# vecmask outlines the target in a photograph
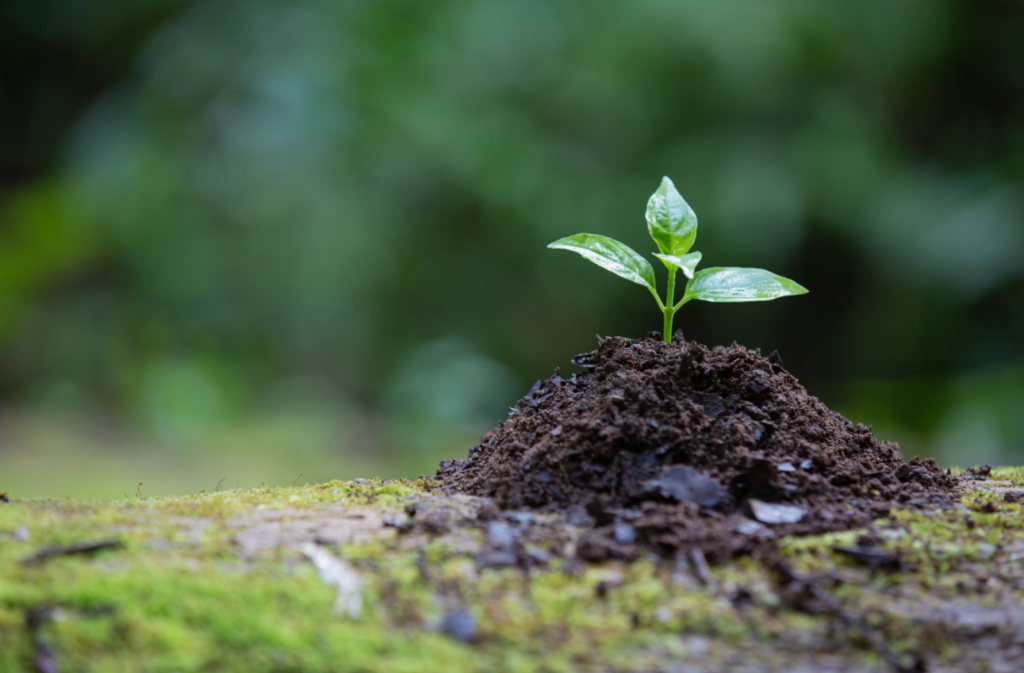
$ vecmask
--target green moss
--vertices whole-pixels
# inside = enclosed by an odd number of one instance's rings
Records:
[[[1012,482],[1014,486],[1024,487],[1024,467],[998,467],[993,470],[993,478]]]
[[[334,594],[299,551],[285,547],[247,555],[232,539],[254,514],[271,512],[284,522],[315,512],[351,508],[394,511],[429,494],[430,480],[363,483],[333,482],[311,486],[223,491],[181,498],[135,498],[122,501],[14,500],[0,508],[0,671],[31,671],[34,644],[25,623],[27,610],[53,609],[39,634],[56,651],[63,672],[166,671],[558,671],[659,668],[678,661],[725,662],[736,655],[764,659],[792,656],[774,643],[820,641],[849,661],[871,664],[879,659],[860,635],[793,609],[779,595],[777,579],[763,562],[748,557],[713,569],[713,586],[701,586],[687,569],[652,559],[584,567],[553,561],[547,568],[480,570],[471,555],[445,537],[421,538],[386,534],[333,549],[363,574],[365,606],[361,618],[351,621],[333,614]],[[904,573],[871,570],[835,553],[832,547],[852,545],[864,530],[780,541],[780,554],[799,572],[810,576],[840,573],[842,581],[828,589],[844,607],[861,615],[896,652],[905,654],[925,644],[949,661],[958,657],[958,647],[901,605],[938,603],[959,598],[992,599],[977,571],[995,564],[997,545],[1024,549],[1024,509],[992,492],[966,492],[959,508],[945,511],[897,511],[874,527],[885,548],[901,553]],[[24,564],[23,559],[46,547],[109,538],[121,540],[121,548]],[[471,646],[435,631],[446,613],[463,607],[474,615],[482,638]],[[1000,600],[1022,598],[1016,584],[1002,582]],[[1000,468],[999,479],[1020,479],[1024,471]],[[27,527],[30,540],[18,541],[9,533]],[[740,594],[749,597],[741,605],[730,600]]]
[[[990,480],[1005,481],[1016,487],[1024,487],[1024,467],[1019,467],[1004,466],[992,468]],[[961,477],[967,475],[967,469],[956,467],[952,467],[949,472],[956,477]]]

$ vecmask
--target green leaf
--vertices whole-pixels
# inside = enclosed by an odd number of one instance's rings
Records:
[[[636,252],[622,243],[608,237],[583,233],[561,239],[548,245],[547,248],[570,250],[578,253],[590,261],[628,280],[645,286],[654,291],[655,287],[654,270],[650,263]]]
[[[696,265],[698,264],[702,257],[702,253],[695,252],[680,256],[653,253],[654,256],[662,260],[670,271],[674,268],[680,268],[688,278],[693,278]]]
[[[764,301],[786,296],[798,295],[807,293],[807,289],[788,279],[762,269],[731,267],[716,267],[703,270],[697,273],[687,286],[684,301],[695,299],[712,302],[733,302]]]
[[[649,232],[662,254],[680,256],[688,252],[695,240],[697,231],[697,219],[695,213],[682,197],[668,177],[663,177],[661,184],[648,201],[646,215]]]

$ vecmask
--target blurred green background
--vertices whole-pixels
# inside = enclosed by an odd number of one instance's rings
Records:
[[[611,235],[647,253],[644,203],[663,175],[670,175],[700,217],[704,264],[768,267],[812,289],[807,297],[754,305],[690,304],[675,320],[689,339],[778,350],[811,393],[914,454],[937,456],[944,464],[1024,463],[1024,3],[980,0],[788,0],[476,1],[8,0],[0,5],[0,488],[16,496],[130,497],[365,476],[415,476],[467,451],[535,381],[595,345],[595,333],[639,337],[661,325],[648,293],[568,254],[545,250],[548,241],[582,231]]]

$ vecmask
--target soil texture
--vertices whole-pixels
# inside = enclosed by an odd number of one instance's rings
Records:
[[[575,551],[581,559],[635,558],[643,547],[664,556],[719,561],[736,554],[757,553],[772,547],[776,536],[812,534],[862,527],[897,507],[950,506],[958,483],[931,459],[905,461],[896,444],[874,438],[870,427],[852,423],[810,395],[784,367],[776,351],[767,357],[738,345],[711,348],[677,337],[668,345],[654,333],[644,341],[615,337],[602,340],[595,351],[577,356],[572,362],[586,371],[564,379],[558,373],[534,385],[505,419],[461,460],[443,462],[437,474],[450,489],[491,498],[502,510],[538,510],[564,513],[570,523],[584,527]]]

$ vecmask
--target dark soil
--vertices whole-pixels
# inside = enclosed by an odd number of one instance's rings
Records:
[[[582,559],[635,558],[642,547],[670,557],[685,555],[713,560],[770,549],[776,535],[813,534],[859,527],[887,514],[891,507],[949,506],[957,483],[931,459],[905,461],[894,443],[876,439],[869,428],[849,421],[813,397],[784,368],[777,352],[767,357],[738,345],[710,349],[677,336],[673,344],[663,344],[658,336],[639,341],[622,338],[604,338],[597,349],[572,361],[588,371],[563,380],[558,373],[533,387],[509,415],[461,460],[443,462],[438,474],[446,486],[473,495],[490,497],[504,510],[530,509],[564,512],[571,522],[588,528],[579,538],[576,552]]]

